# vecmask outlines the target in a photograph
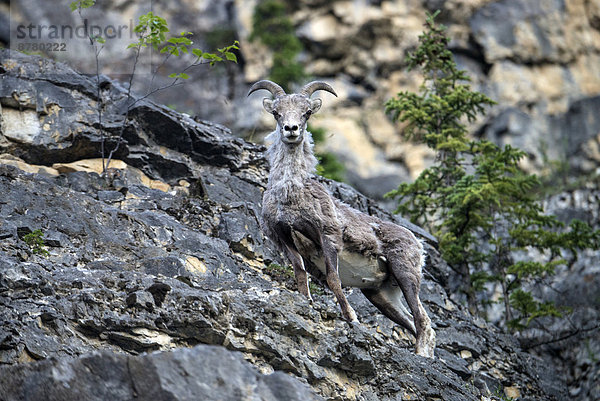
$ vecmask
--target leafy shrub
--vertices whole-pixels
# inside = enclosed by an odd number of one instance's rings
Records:
[[[44,235],[41,229],[37,229],[23,236],[23,240],[30,248],[34,254],[40,254],[44,256],[50,255],[49,254],[45,247]]]
[[[127,119],[134,105],[155,93],[181,84],[183,80],[189,79],[188,71],[193,67],[206,64],[213,66],[217,63],[228,61],[237,63],[237,57],[235,51],[239,50],[239,42],[235,39],[231,45],[218,48],[216,52],[206,52],[198,48],[192,47],[193,43],[190,38],[194,33],[185,31],[167,39],[167,35],[170,31],[167,20],[151,11],[140,16],[134,30],[139,41],[128,44],[127,49],[134,51],[134,60],[127,88],[126,108],[125,117],[118,133],[114,147],[109,152],[106,148],[107,138],[102,127],[103,105],[100,87],[100,55],[107,40],[100,36],[88,36],[89,42],[94,49],[96,65],[96,95],[99,100],[97,110],[101,136],[100,149],[103,167],[103,173],[105,177],[113,156],[118,150],[122,142]],[[179,57],[185,55],[193,55],[191,63],[181,71],[172,73],[167,76],[172,79],[169,84],[159,87],[152,86],[159,68],[155,69],[150,81],[150,87],[145,95],[134,99],[131,92],[141,51],[149,47],[165,55],[160,67],[171,57]],[[96,0],[79,0],[70,2],[69,7],[72,12],[77,11],[83,20],[82,11],[95,5]]]

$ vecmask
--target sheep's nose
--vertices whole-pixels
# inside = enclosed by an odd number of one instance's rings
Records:
[[[296,125],[289,126],[291,125],[289,125],[285,125],[284,128],[284,130],[289,132],[293,132],[298,130],[298,126]]]

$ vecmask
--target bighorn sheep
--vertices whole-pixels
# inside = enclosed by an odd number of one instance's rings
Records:
[[[321,98],[309,99],[315,91],[323,90],[338,96],[329,84],[316,81],[306,84],[298,94],[288,94],[276,83],[263,79],[250,88],[248,96],[259,89],[269,90],[275,99],[263,98],[264,109],[274,116],[278,126],[267,138],[273,141],[267,151],[270,168],[268,184],[263,196],[262,217],[261,225],[266,235],[274,241],[289,259],[293,267],[299,292],[311,299],[307,273],[323,276],[336,297],[344,318],[351,322],[357,322],[357,317],[342,291],[342,286],[359,287],[366,298],[386,316],[415,335],[417,354],[432,358],[435,345],[435,333],[431,327],[431,322],[419,299],[420,282],[425,255],[422,244],[408,229],[363,213],[332,197],[314,175],[317,162],[313,152],[312,136],[306,129],[308,118],[321,108]],[[407,312],[400,299],[402,292],[413,315],[414,326],[407,316]]]

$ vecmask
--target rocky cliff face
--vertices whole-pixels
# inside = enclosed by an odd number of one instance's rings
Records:
[[[453,51],[460,67],[468,71],[475,87],[499,103],[473,128],[473,132],[503,144],[514,144],[526,150],[530,156],[523,166],[533,171],[539,170],[547,159],[568,162],[574,175],[595,172],[600,162],[600,123],[596,111],[600,104],[600,8],[595,0],[538,1],[534,0],[387,0],[383,1],[349,0],[324,1],[306,0],[287,3],[296,33],[303,43],[302,62],[310,76],[329,81],[341,96],[316,116],[315,125],[328,129],[327,148],[338,154],[348,168],[348,181],[365,193],[379,198],[404,180],[416,177],[433,159],[425,148],[407,143],[399,136],[401,128],[394,126],[383,113],[383,103],[402,90],[417,90],[420,80],[419,71],[406,71],[404,60],[407,52],[413,49],[422,30],[426,11],[442,10],[438,21],[447,25]],[[268,76],[272,56],[262,44],[249,40],[256,0],[246,1],[225,0],[211,1],[181,0],[176,2],[153,4],[154,10],[169,21],[172,32],[193,31],[196,44],[205,49],[214,49],[236,38],[241,41],[240,65],[214,69],[200,68],[189,72],[193,77],[184,96],[178,91],[162,91],[154,99],[201,118],[222,123],[233,128],[235,134],[258,139],[269,130],[270,122],[258,113],[246,113],[249,106],[260,109],[260,98],[248,101],[245,97],[249,84]],[[63,22],[75,26],[82,23],[78,13],[70,14],[43,0],[12,0],[9,18],[14,26],[20,22],[37,25]],[[128,26],[141,14],[150,10],[148,2],[106,1],[82,15],[91,22],[100,21],[117,26]],[[68,43],[70,52],[47,52],[91,74],[96,68],[90,41],[73,39]],[[102,72],[115,76],[130,73],[134,55],[109,47],[103,50],[100,66]],[[180,71],[186,63],[168,62],[154,82],[161,85],[168,82],[167,73]],[[149,91],[148,80],[142,79],[134,83],[138,94]],[[7,21],[8,10],[0,4],[0,14]],[[7,43],[8,32],[0,33],[0,39]]]
[[[587,250],[580,253],[576,262],[571,267],[559,269],[540,297],[573,311],[562,319],[540,321],[528,330],[522,333],[521,342],[529,351],[544,356],[558,367],[562,376],[566,378],[571,399],[592,400],[600,397],[600,361],[598,357],[600,353],[600,298],[597,294],[600,287],[600,252]],[[597,185],[589,183],[581,188],[551,196],[545,202],[546,209],[566,222],[576,218],[587,222],[596,229],[600,228],[600,192]]]
[[[219,399],[446,400],[488,400],[500,395],[532,400],[566,400],[565,378],[556,374],[552,365],[522,350],[517,340],[470,315],[448,295],[452,279],[427,233],[412,228],[427,241],[429,256],[421,293],[437,333],[438,347],[433,361],[414,355],[412,338],[378,313],[361,295],[348,289],[348,296],[358,313],[361,325],[346,325],[331,294],[325,288],[312,305],[296,292],[287,276],[270,263],[285,263],[260,231],[257,218],[267,173],[262,147],[237,139],[223,126],[195,119],[145,100],[134,105],[129,119],[124,120],[125,91],[114,81],[102,77],[103,114],[99,120],[95,80],[43,58],[1,50],[0,55],[0,100],[2,115],[0,145],[0,400],[148,399],[165,400]],[[103,135],[119,133],[122,126],[126,142],[120,146],[108,181],[98,176],[98,158]],[[393,220],[371,201],[345,185],[327,182],[333,194],[363,210]],[[28,241],[28,234],[40,229],[43,234],[44,246]],[[114,134],[104,145],[114,146]]]

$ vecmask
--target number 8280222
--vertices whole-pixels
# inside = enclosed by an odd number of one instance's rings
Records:
[[[66,43],[57,42],[53,42],[43,43],[35,42],[29,43],[21,42],[16,45],[18,51],[43,51],[50,52],[67,51]]]

